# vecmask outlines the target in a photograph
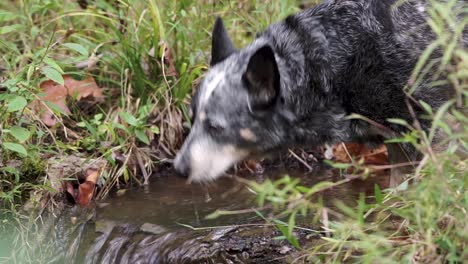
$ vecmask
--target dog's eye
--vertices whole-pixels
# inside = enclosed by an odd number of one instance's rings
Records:
[[[209,132],[210,133],[216,134],[222,132],[223,128],[223,127],[218,124],[215,123],[209,120],[206,123],[207,129]]]

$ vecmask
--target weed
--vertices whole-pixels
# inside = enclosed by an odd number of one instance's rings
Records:
[[[430,131],[426,132],[418,129],[418,123],[410,125],[402,120],[394,119],[389,121],[409,127],[411,131],[393,142],[404,142],[413,144],[424,156],[415,170],[404,183],[394,189],[382,190],[376,185],[372,202],[367,199],[361,194],[356,206],[350,206],[340,202],[336,203],[336,209],[328,208],[308,195],[321,189],[348,182],[349,178],[336,183],[323,182],[311,187],[301,186],[299,182],[288,177],[272,182],[268,180],[262,184],[250,184],[256,191],[261,207],[267,202],[282,212],[279,216],[288,216],[289,220],[280,230],[291,243],[295,245],[292,231],[295,227],[295,221],[291,219],[298,215],[315,214],[328,236],[322,236],[323,243],[304,249],[303,257],[313,262],[339,263],[344,262],[375,263],[461,263],[468,258],[466,227],[468,221],[466,188],[468,184],[468,174],[466,169],[468,124],[465,110],[468,105],[468,77],[465,73],[468,68],[468,54],[460,39],[468,21],[465,16],[462,21],[455,22],[458,12],[467,12],[455,8],[455,1],[442,2],[430,1],[429,24],[439,38],[424,52],[415,68],[410,84],[407,88],[409,98],[428,71],[436,69],[433,85],[450,83],[457,92],[456,97],[435,111],[422,101],[418,103],[426,110],[427,117],[433,121]],[[343,169],[354,168],[356,172],[361,172],[367,177],[373,176],[367,168],[357,161],[350,164],[332,164],[335,168]],[[431,54],[438,49],[443,50],[443,57],[429,60]],[[443,131],[442,144],[444,148],[431,144],[439,136]],[[328,218],[331,211],[333,218]]]
[[[7,212],[18,217],[7,221],[22,234],[17,241],[26,262],[35,260],[28,245],[28,238],[35,233],[34,225],[22,223],[25,218],[19,209],[30,192],[38,192],[46,188],[43,179],[43,163],[51,156],[79,155],[107,160],[110,166],[101,176],[101,190],[97,198],[104,198],[115,185],[122,186],[134,183],[148,183],[153,168],[161,162],[170,161],[183,140],[185,129],[182,123],[189,122],[187,104],[200,78],[208,66],[211,37],[211,28],[216,16],[222,16],[239,46],[244,45],[252,39],[253,35],[271,22],[296,11],[295,0],[269,1],[171,1],[167,0],[69,1],[65,4],[59,0],[16,0],[0,3],[0,158],[0,200],[2,220]],[[100,104],[86,104],[71,96],[67,97],[70,114],[55,104],[44,102],[44,107],[52,111],[55,125],[49,126],[32,106],[44,93],[40,85],[48,79],[60,84],[65,84],[64,74],[79,79],[91,76],[105,92],[106,100]],[[23,167],[13,165],[20,160],[25,160]]]

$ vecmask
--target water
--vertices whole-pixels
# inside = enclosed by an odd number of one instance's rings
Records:
[[[153,179],[150,186],[142,189],[130,191],[120,196],[110,198],[103,202],[104,208],[97,209],[95,223],[90,226],[84,240],[78,260],[88,263],[230,263],[261,262],[265,261],[282,263],[294,255],[291,246],[286,242],[272,239],[280,234],[271,226],[261,226],[265,222],[254,213],[223,216],[213,220],[208,220],[204,218],[218,209],[227,210],[240,210],[255,206],[254,195],[242,184],[232,179],[223,178],[207,187],[195,184],[187,185],[184,179],[172,176]],[[376,183],[385,188],[388,177],[376,177],[366,181],[356,180],[342,186],[324,192],[324,200],[329,206],[333,206],[333,200],[337,199],[352,204],[361,192],[372,194]],[[334,171],[320,170],[314,173],[306,173],[298,171],[288,172],[292,176],[301,178],[304,185],[309,186],[322,180],[339,180]],[[278,178],[286,172],[272,170],[265,174],[270,178]],[[203,229],[193,230],[184,225]],[[304,236],[311,233],[304,231]],[[261,225],[250,226],[256,223]],[[260,177],[255,180],[261,181]]]
[[[159,177],[153,176],[149,186],[126,191],[98,203],[95,209],[89,210],[74,208],[49,219],[48,229],[44,232],[56,246],[56,250],[47,261],[51,263],[266,263],[287,263],[293,260],[298,253],[285,241],[273,239],[281,234],[272,225],[265,225],[265,221],[254,213],[229,215],[210,220],[205,217],[218,209],[227,210],[241,210],[255,207],[254,194],[235,179],[223,178],[207,186],[195,184],[186,184],[185,180],[172,175]],[[372,196],[375,184],[379,184],[383,189],[388,183],[388,176],[369,178],[365,181],[354,180],[344,185],[323,192],[323,199],[328,206],[333,206],[333,200],[339,200],[349,204],[353,204],[361,191]],[[289,176],[301,178],[301,185],[310,186],[322,180],[335,181],[342,179],[337,171],[319,169],[311,173],[300,171],[288,171]],[[285,174],[284,170],[272,169],[261,176],[249,176],[250,180],[261,181],[266,178],[276,179]],[[309,242],[320,237],[314,233],[298,230],[297,235],[302,242]],[[302,221],[307,224],[307,218]]]
[[[153,178],[151,184],[144,188],[127,192],[121,196],[108,199],[102,203],[106,206],[96,212],[99,219],[111,219],[117,222],[130,223],[135,225],[139,225],[147,223],[158,224],[169,230],[180,229],[179,223],[195,226],[229,224],[234,224],[246,217],[244,216],[231,216],[228,218],[217,219],[212,221],[203,220],[205,216],[220,208],[227,210],[232,210],[243,209],[251,205],[254,195],[250,192],[240,183],[231,179],[223,178],[207,186],[203,186],[198,184],[187,184],[185,179],[174,176],[163,176],[159,178]]]

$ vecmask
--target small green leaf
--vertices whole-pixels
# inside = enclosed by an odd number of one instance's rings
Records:
[[[220,217],[219,210],[218,210],[214,211],[215,212],[208,214],[210,215],[205,216],[205,219],[208,220],[216,219],[216,218]]]
[[[47,52],[47,48],[43,47],[45,48],[42,48],[38,50],[34,53],[34,57],[32,58],[37,59],[38,59],[43,56],[45,56],[43,55]]]
[[[323,236],[320,238],[328,242],[335,243],[339,243],[343,241],[340,240],[331,238]]]
[[[64,46],[81,54],[85,56],[89,56],[88,50],[83,46],[79,44],[75,43],[63,43],[65,44],[61,44]]]
[[[153,105],[147,104],[149,105],[144,105],[139,108],[138,111],[138,118],[145,118],[149,116],[151,112],[154,107]]]
[[[408,185],[408,180],[405,181],[395,188],[398,191],[406,191],[408,189],[409,183]]]
[[[351,165],[350,164],[342,163],[337,163],[331,162],[329,163],[333,168],[342,169],[347,169],[351,167]]]
[[[296,189],[297,190],[302,193],[307,193],[310,189],[310,188],[303,186],[297,186]]]
[[[331,187],[335,185],[336,183],[328,181],[324,181],[320,182],[311,187],[307,192],[308,197],[309,196],[314,194],[323,190]],[[345,165],[347,165],[346,163]],[[346,168],[348,168],[347,166]]]
[[[20,174],[17,168],[6,166],[7,167],[0,168],[0,172],[3,172],[14,175],[15,177],[15,183],[19,183],[20,179]]]
[[[11,25],[0,27],[0,35],[6,34],[11,32],[21,30],[19,29],[23,28],[23,25],[19,24],[13,24],[15,25]]]
[[[444,236],[444,237],[439,238],[436,242],[441,248],[447,251],[451,251],[449,250],[453,249],[453,243],[448,239]]]
[[[419,100],[419,102],[426,112],[432,115],[433,113],[432,107],[428,104],[425,102],[421,100]]]
[[[402,137],[398,138],[389,139],[384,141],[386,143],[407,143],[411,142],[408,138]]]
[[[335,206],[342,212],[350,217],[355,219],[359,219],[359,217],[358,213],[354,211],[354,209],[350,207],[343,202],[338,200],[338,201],[335,202]]]
[[[3,10],[1,10],[0,13],[0,21],[4,22],[13,20],[14,19],[18,17],[18,15],[14,14],[14,13]]]
[[[13,174],[19,174],[19,173],[18,169],[14,168],[15,167],[5,166],[7,167],[0,168],[0,172],[5,172]]]
[[[38,26],[32,26],[30,31],[31,37],[31,38],[35,38],[39,35],[40,31],[40,30]]]
[[[299,243],[297,239],[294,235],[293,233],[289,233],[288,228],[287,226],[277,223],[276,225],[277,227],[288,241],[291,245],[298,249],[300,247]]]
[[[64,80],[62,74],[57,70],[51,67],[43,67],[42,70],[43,74],[49,79],[61,85],[64,85]]]
[[[127,182],[129,181],[130,177],[129,173],[128,168],[129,167],[125,166],[124,165],[123,170],[124,181]]]
[[[145,133],[143,132],[145,131],[139,130],[135,130],[135,134],[138,139],[142,142],[148,145],[150,144],[149,139]]]
[[[128,132],[127,126],[126,128],[124,125],[123,125],[119,123],[114,123],[111,125],[115,128],[120,129],[126,132]]]
[[[150,127],[150,131],[155,134],[159,134],[160,132],[160,131],[159,127],[153,125],[153,126]]]
[[[285,237],[288,237],[289,235],[287,226],[283,224],[279,223],[276,224],[277,227]]]
[[[296,227],[295,223],[296,215],[296,211],[295,211],[289,216],[288,227],[288,234],[292,235],[293,233],[294,228]]]
[[[27,77],[28,83],[31,79],[31,78],[35,71],[36,65],[33,63],[29,65],[27,73]]]
[[[381,204],[383,203],[383,199],[381,190],[379,186],[380,185],[375,184],[374,187],[374,191],[375,199],[377,204]]]
[[[30,131],[22,127],[16,126],[9,128],[10,132],[9,133],[14,137],[21,143],[22,143],[29,139],[31,135]]]
[[[20,96],[15,96],[14,98],[8,101],[8,106],[7,111],[10,112],[16,112],[21,110],[27,105],[27,101],[24,97]]]
[[[100,123],[100,119],[101,121],[103,117],[103,114],[101,113],[99,113],[94,116],[94,120],[96,123],[96,124]]]
[[[138,122],[138,120],[132,115],[126,112],[120,112],[119,115],[125,122],[132,126],[137,126]]]
[[[444,39],[440,39],[436,41],[427,46],[425,50],[421,55],[415,67],[414,68],[411,78],[411,80],[415,81],[419,75],[420,75],[423,68],[426,64],[426,63],[429,59],[431,54],[442,44],[443,40]],[[411,86],[410,95],[414,92],[417,87],[415,84],[412,88]]]
[[[21,144],[9,142],[3,142],[3,147],[9,150],[16,152],[25,156],[29,155],[28,154],[26,150]]]
[[[406,120],[394,118],[388,118],[387,120],[388,122],[400,125],[407,127],[409,126],[409,125]]]
[[[56,61],[48,57],[44,57],[43,61],[48,65],[62,74],[64,73],[62,69],[57,63]]]

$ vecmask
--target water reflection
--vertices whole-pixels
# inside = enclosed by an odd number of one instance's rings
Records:
[[[277,259],[280,263],[287,262],[283,252],[291,252],[287,242],[272,239],[280,234],[269,226],[241,226],[247,224],[264,222],[254,214],[248,214],[224,216],[213,220],[206,220],[205,217],[217,209],[234,210],[249,208],[255,206],[253,194],[244,185],[233,179],[224,178],[208,186],[203,186],[195,184],[187,185],[183,179],[171,176],[155,179],[147,189],[130,191],[120,196],[107,199],[105,207],[97,210],[94,228],[87,234],[95,239],[91,243],[82,247],[82,254],[86,263],[210,263],[241,263],[254,260],[263,261]],[[327,190],[323,194],[326,205],[333,206],[333,200],[339,200],[349,204],[354,202],[361,191],[372,196],[375,184],[385,187],[388,183],[388,177],[382,176],[365,180],[354,180],[344,185]],[[287,173],[293,177],[300,177],[303,185],[310,186],[323,180],[334,181],[342,179],[335,170],[319,170],[311,173],[296,171]],[[280,177],[286,173],[280,170],[271,170],[263,176],[274,179]],[[224,227],[192,230],[177,223],[181,223],[196,227]]]

